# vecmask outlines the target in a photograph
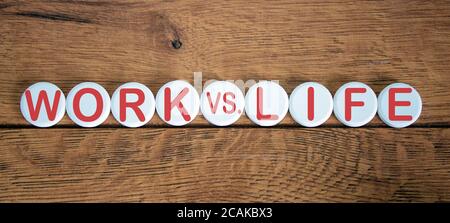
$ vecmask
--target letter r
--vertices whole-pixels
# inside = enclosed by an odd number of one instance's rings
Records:
[[[143,104],[145,100],[145,96],[143,91],[141,89],[135,88],[124,88],[120,89],[120,121],[125,122],[126,120],[126,109],[127,107],[132,109],[133,110],[140,121],[143,122],[145,121],[145,117],[142,111],[139,107],[139,106]],[[126,98],[127,94],[133,94],[137,95],[138,99],[134,102],[127,102]]]

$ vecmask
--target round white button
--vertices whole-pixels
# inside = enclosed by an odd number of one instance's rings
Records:
[[[180,80],[176,80],[167,83],[160,88],[157,94],[156,99],[156,110],[159,116],[162,120],[170,125],[176,126],[180,126],[185,125],[189,123],[197,116],[199,109],[199,96],[196,90],[192,85],[185,81]]]
[[[65,113],[65,106],[66,100],[64,95],[62,91],[55,85],[51,83],[47,82],[38,82],[28,87],[22,95],[20,103],[20,110],[26,121],[35,126],[40,127],[49,127],[54,125],[58,123],[63,117]]]
[[[150,89],[144,85],[136,82],[130,82],[122,85],[117,88],[113,94],[111,100],[111,112],[116,120],[121,124],[128,127],[139,127],[144,125],[150,121],[154,114],[155,110],[155,101],[154,96]]]
[[[215,81],[207,86],[203,91],[201,98],[201,102],[200,107],[203,115],[207,120],[209,122],[217,126],[227,126],[232,124],[238,120],[244,111],[245,101],[243,94],[239,88],[235,84],[225,81]]]
[[[315,127],[320,125],[327,121],[331,115],[333,108],[333,99],[331,94],[327,88],[320,84],[315,82],[308,82],[300,85],[296,87],[290,96],[289,103],[289,110],[291,115],[296,122],[303,126],[308,127]]]
[[[288,110],[289,104],[288,96],[284,89],[278,84],[274,82],[268,81],[261,81],[249,88],[245,98],[245,111],[247,115],[252,121],[258,125],[263,126],[273,126],[279,123],[285,116]]]
[[[378,99],[378,114],[382,121],[389,126],[396,128],[401,128],[406,127],[414,123],[419,117],[421,113],[422,109],[422,101],[420,96],[418,92],[414,88],[407,84],[403,83],[396,83],[389,85],[380,92]]]
[[[375,115],[377,111],[377,98],[374,92],[370,87],[363,83],[359,82],[349,82],[340,87],[337,91],[334,97],[334,113],[338,120],[347,126],[354,127],[359,127],[364,125],[371,121]]]
[[[99,125],[104,122],[107,118],[109,114],[110,110],[110,98],[108,92],[100,85],[96,83],[90,82],[84,82],[79,84],[72,88],[67,97],[67,105],[66,107],[67,113],[71,120],[80,126],[85,127],[95,127]]]

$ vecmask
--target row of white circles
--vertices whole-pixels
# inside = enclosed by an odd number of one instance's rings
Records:
[[[348,127],[360,127],[371,121],[377,112],[382,121],[391,127],[400,128],[408,126],[415,122],[420,116],[422,108],[422,101],[418,92],[408,84],[400,83],[394,83],[383,89],[377,98],[373,90],[365,84],[360,82],[350,82],[341,86],[333,97],[327,88],[317,82],[307,82],[296,87],[289,98],[286,92],[279,84],[269,81],[261,81],[251,87],[244,98],[242,91],[233,83],[224,81],[216,81],[206,86],[200,98],[195,88],[186,81],[176,80],[167,83],[160,88],[155,98],[150,89],[144,85],[136,82],[125,83],[115,90],[111,99],[108,93],[101,85],[91,82],[84,82],[77,85],[70,91],[67,97],[67,102],[61,90],[54,84],[47,82],[36,83],[27,88],[21,97],[20,108],[25,119],[34,126],[43,127],[49,127],[54,125],[62,119],[66,110],[71,120],[81,127],[94,127],[99,125],[107,119],[110,111],[118,122],[127,127],[141,127],[150,121],[154,114],[155,108],[160,118],[169,125],[180,126],[190,123],[197,115],[200,109],[207,121],[216,126],[229,126],[238,120],[244,111],[253,122],[261,126],[272,126],[278,124],[285,116],[288,110],[295,121],[304,127],[316,127],[328,120],[333,111],[338,120]],[[46,112],[40,112],[44,108]]]

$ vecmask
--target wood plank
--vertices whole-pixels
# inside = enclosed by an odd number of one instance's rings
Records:
[[[76,84],[83,81],[94,81],[100,83],[111,93],[119,84],[130,81],[137,81],[149,86],[154,93],[166,82],[177,79],[186,79],[192,82],[193,72],[203,71],[203,79],[248,80],[279,80],[281,85],[289,92],[297,85],[306,81],[317,81],[323,83],[333,92],[342,84],[349,81],[361,81],[367,83],[378,93],[388,84],[394,82],[406,82],[416,87],[423,97],[424,109],[417,126],[447,126],[449,122],[450,101],[448,72],[450,65],[450,6],[449,1],[302,1],[282,0],[274,2],[256,1],[198,1],[194,0],[178,1],[90,1],[1,1],[0,6],[0,104],[0,125],[22,125],[26,124],[19,111],[19,97],[26,87],[37,81],[50,81],[61,87],[66,94]],[[204,118],[199,118],[192,124],[206,125]],[[249,125],[250,121],[242,117],[238,124]],[[118,125],[111,116],[105,124]],[[282,124],[293,125],[293,119],[287,118]],[[339,123],[333,117],[327,124],[332,126]],[[67,116],[60,124],[72,125]],[[162,123],[158,118],[154,118],[152,124],[157,126]],[[370,124],[374,126],[380,125],[380,120],[376,119]]]
[[[446,128],[410,128],[401,130],[380,128],[361,129],[333,128],[302,129],[294,128],[190,128],[90,129],[53,129],[38,130],[32,129],[0,129],[0,201],[79,201],[83,202],[90,201],[200,202],[287,201],[291,202],[310,201],[342,202],[347,201],[450,201],[450,130]]]

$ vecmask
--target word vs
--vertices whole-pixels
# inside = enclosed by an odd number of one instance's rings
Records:
[[[411,125],[419,118],[422,108],[422,101],[418,92],[412,86],[402,83],[395,83],[388,86],[377,97],[373,90],[364,83],[356,82],[347,83],[340,87],[333,97],[327,88],[317,82],[307,82],[296,87],[289,97],[284,89],[278,83],[267,81],[261,81],[250,87],[245,97],[240,89],[235,84],[225,81],[214,81],[206,87],[200,96],[192,85],[185,81],[177,80],[167,83],[159,89],[155,97],[150,89],[142,84],[134,82],[125,83],[117,88],[110,99],[108,92],[100,85],[92,82],[84,82],[77,85],[69,92],[66,99],[63,93],[56,85],[46,82],[35,83],[26,89],[21,98],[20,109],[25,119],[34,126],[41,127],[49,127],[58,123],[63,117],[66,112],[70,119],[78,125],[84,127],[96,127],[106,120],[110,112],[119,123],[128,127],[141,127],[150,121],[156,111],[159,117],[168,124],[174,126],[182,126],[188,124],[196,117],[200,110],[208,122],[217,126],[228,126],[236,122],[244,112],[255,123],[260,126],[273,126],[279,123],[286,115],[288,111],[296,122],[302,126],[309,127],[316,127],[327,121],[333,112],[337,119],[345,125],[352,127],[360,127],[371,121],[377,113],[383,122],[394,128],[402,128]]]

